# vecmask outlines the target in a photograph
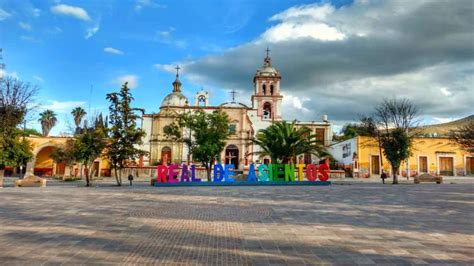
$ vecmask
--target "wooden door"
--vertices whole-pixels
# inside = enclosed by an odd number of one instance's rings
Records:
[[[427,157],[425,156],[420,156],[419,159],[419,172],[422,173],[427,173],[428,171]]]
[[[99,176],[99,162],[97,161],[95,162],[94,163],[94,176],[97,177]]]
[[[466,157],[466,175],[474,175],[474,157]]]
[[[440,169],[439,174],[443,176],[454,176],[454,170],[453,157],[439,157]]]
[[[380,175],[380,163],[379,156],[377,155],[372,155],[371,158],[371,175]]]

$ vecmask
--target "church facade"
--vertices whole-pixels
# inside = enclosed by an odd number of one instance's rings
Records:
[[[251,163],[261,163],[268,162],[270,158],[261,158],[253,153],[260,148],[252,143],[251,139],[262,129],[266,128],[275,122],[283,120],[281,104],[283,97],[280,84],[281,75],[273,66],[267,49],[267,55],[264,59],[263,64],[257,71],[253,79],[253,92],[251,96],[252,107],[234,100],[215,106],[209,106],[209,94],[202,90],[196,93],[193,105],[181,92],[182,84],[179,79],[179,67],[177,67],[176,79],[173,83],[173,91],[163,99],[158,113],[144,114],[142,118],[142,127],[146,135],[142,149],[149,152],[148,158],[144,158],[143,163],[150,166],[164,163],[166,164],[192,162],[192,158],[186,145],[182,142],[177,142],[165,136],[166,127],[173,123],[180,114],[191,112],[200,109],[206,112],[221,110],[230,117],[230,129],[231,135],[227,141],[227,145],[221,155],[221,163],[233,163],[237,169],[243,169]],[[332,135],[332,124],[327,120],[327,116],[323,116],[323,121],[297,122],[297,126],[305,126],[311,129],[320,143],[326,146],[331,145]],[[309,154],[301,155],[300,160],[309,163],[318,159]],[[191,132],[183,132],[183,134],[191,134]]]

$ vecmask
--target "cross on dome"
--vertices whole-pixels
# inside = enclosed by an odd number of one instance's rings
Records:
[[[178,64],[175,68],[176,70],[176,77],[179,77],[179,70],[181,69]]]
[[[232,101],[234,104],[235,100],[235,94],[238,93],[234,90],[236,89],[232,89],[232,91],[230,92],[232,95]]]

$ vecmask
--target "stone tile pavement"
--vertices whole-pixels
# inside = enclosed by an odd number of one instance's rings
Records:
[[[46,264],[94,264],[225,265],[318,265],[327,264],[346,265],[367,264],[400,265],[423,264],[474,264],[474,184],[457,184],[387,185],[362,183],[319,187],[219,187],[155,188],[144,185],[117,187],[103,185],[90,188],[80,187],[77,182],[43,188],[0,188],[0,265]]]

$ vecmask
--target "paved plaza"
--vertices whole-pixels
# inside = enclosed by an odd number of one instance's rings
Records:
[[[474,187],[473,183],[459,184],[384,185],[370,183],[340,184],[324,187],[206,187],[156,188],[144,185],[117,187],[104,185],[87,189],[76,182],[42,188],[0,188],[0,264],[113,264],[248,265],[380,264],[393,265],[416,264],[474,264]]]

